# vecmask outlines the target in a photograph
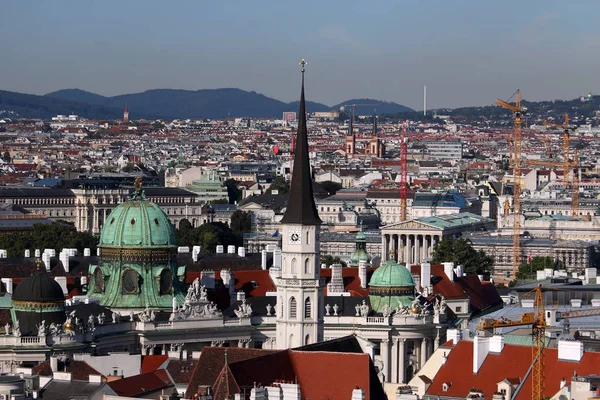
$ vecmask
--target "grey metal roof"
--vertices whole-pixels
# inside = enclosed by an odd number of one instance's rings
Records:
[[[45,400],[67,400],[75,398],[80,399],[91,399],[93,395],[106,385],[106,383],[91,383],[87,381],[66,381],[52,380],[41,392],[41,397]]]

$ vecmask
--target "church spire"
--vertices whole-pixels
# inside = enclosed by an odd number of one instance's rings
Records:
[[[292,181],[288,203],[285,214],[280,223],[286,224],[317,225],[323,223],[319,217],[314,200],[309,154],[304,88],[304,75],[306,62],[303,59],[300,63],[302,67],[302,80],[300,105],[297,134],[295,144]]]

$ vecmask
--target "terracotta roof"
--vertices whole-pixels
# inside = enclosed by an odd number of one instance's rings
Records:
[[[492,398],[493,393],[497,391],[497,383],[506,379],[513,383],[525,379],[515,400],[526,400],[531,398],[531,392],[532,388],[531,375],[528,371],[531,365],[531,347],[506,344],[500,354],[490,353],[486,357],[477,374],[472,374],[473,352],[473,341],[461,340],[453,349],[449,349],[446,363],[440,368],[427,392],[427,395],[449,397],[460,397],[465,398],[473,387],[483,391],[485,398]],[[576,370],[579,375],[597,374],[600,363],[600,352],[585,352],[579,363],[570,361],[558,361],[558,349],[547,349],[545,351],[545,397],[553,397],[560,388],[560,382],[564,377],[568,382]],[[447,391],[442,390],[445,382],[452,382]]]
[[[141,372],[142,374],[155,371],[165,364],[168,359],[168,355],[149,355],[147,356],[142,356],[141,365]]]
[[[270,350],[255,349],[214,347],[203,347],[200,357],[197,361],[188,386],[187,393],[191,395],[197,393],[198,387],[203,386],[212,386],[221,372],[225,362],[225,352],[227,352],[227,357],[228,363],[239,361],[262,356],[266,353],[275,352]]]
[[[231,398],[237,393],[241,392],[240,388],[237,383],[229,366],[226,363],[223,367],[216,381],[213,386],[213,399],[218,400],[222,399],[225,400]]]
[[[152,372],[141,374],[118,380],[107,383],[119,396],[126,397],[133,397],[146,394],[166,388],[175,386],[164,369],[160,369]]]
[[[351,398],[353,389],[357,387],[364,389],[366,400],[371,399],[370,386],[370,360],[367,354],[320,352],[310,352],[290,351],[291,360],[304,399],[332,399],[336,398],[347,399]]]

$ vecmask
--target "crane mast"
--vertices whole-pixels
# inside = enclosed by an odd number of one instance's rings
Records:
[[[520,265],[521,257],[521,248],[520,244],[521,224],[520,218],[521,212],[520,200],[521,188],[521,151],[522,143],[521,120],[522,115],[525,111],[521,106],[521,101],[520,90],[516,90],[516,104],[514,105],[499,99],[495,103],[504,108],[511,110],[514,114],[514,128],[513,151],[513,221],[513,249],[512,272],[512,276],[515,277]]]
[[[406,126],[406,122],[403,122],[402,133],[400,145],[400,196],[401,214],[400,221],[406,221],[407,217],[407,147]]]

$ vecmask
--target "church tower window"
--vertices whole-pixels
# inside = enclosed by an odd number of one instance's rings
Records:
[[[297,303],[295,298],[293,297],[291,297],[289,303],[289,318],[291,319],[295,319],[297,316]]]
[[[308,296],[305,301],[304,317],[310,319],[311,317],[312,308],[310,299]]]

